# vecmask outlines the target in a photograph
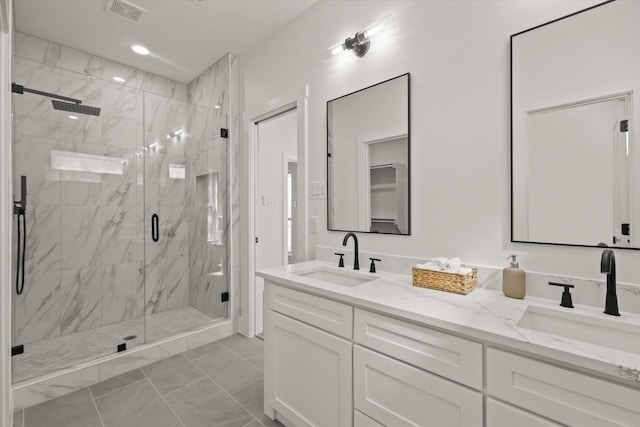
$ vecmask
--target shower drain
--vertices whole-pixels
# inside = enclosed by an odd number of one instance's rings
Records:
[[[123,338],[123,340],[127,341],[132,340],[138,337],[136,336],[138,335],[128,335]]]

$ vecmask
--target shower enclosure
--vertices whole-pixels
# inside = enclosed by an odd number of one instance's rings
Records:
[[[13,174],[15,199],[20,199],[26,178],[26,201],[22,215],[14,215],[14,230],[27,231],[24,244],[14,241],[14,260],[13,325],[13,382],[18,383],[214,323],[229,318],[230,157],[228,140],[220,136],[220,128],[228,128],[229,104],[224,88],[228,83],[229,55],[188,86],[17,32],[13,71],[14,83],[27,88],[82,100],[82,104],[101,108],[97,116],[77,108],[54,109],[50,98],[31,92],[13,94]],[[115,76],[124,78],[124,83],[113,82]]]

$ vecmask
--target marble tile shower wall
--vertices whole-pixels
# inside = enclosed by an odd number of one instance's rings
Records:
[[[187,165],[189,236],[189,304],[213,318],[228,317],[228,303],[220,304],[220,294],[229,290],[230,276],[228,269],[232,235],[229,217],[231,209],[229,178],[231,175],[230,160],[235,156],[228,138],[221,138],[220,128],[230,129],[229,120],[231,104],[229,94],[230,70],[232,55],[228,54],[205,71],[188,85],[188,97],[190,105],[191,132],[198,137],[193,140],[187,151]],[[218,215],[224,218],[220,231],[220,243],[209,242],[207,236],[208,207],[199,201],[193,191],[196,187],[196,178],[218,172]],[[229,131],[233,135],[234,129]]]
[[[170,163],[185,163],[185,141],[169,141],[149,154],[145,172],[140,153],[143,147],[143,112],[148,124],[146,139],[163,138],[167,130],[188,126],[189,110],[186,85],[24,34],[15,33],[13,80],[27,87],[79,98],[86,104],[102,107],[101,117],[86,116],[71,121],[65,113],[53,110],[49,99],[34,95],[14,95],[14,176],[28,175],[27,241],[24,294],[14,297],[14,342],[24,344],[142,316],[146,312],[153,312],[184,305],[188,302],[188,231],[184,180],[169,179],[166,166]],[[99,174],[52,167],[52,150],[103,156],[122,159],[122,174]],[[158,247],[147,247],[148,285],[146,302],[143,284],[144,261],[143,218],[153,209],[158,209],[163,221],[164,243]],[[147,212],[143,212],[144,201],[143,182],[148,186]],[[116,84],[110,80],[115,74],[126,78],[125,84]]]

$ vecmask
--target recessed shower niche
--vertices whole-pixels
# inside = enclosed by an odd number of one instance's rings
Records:
[[[219,198],[218,183],[219,171],[215,171],[208,173],[196,176],[196,209],[202,209],[202,216],[206,218],[206,226],[207,242],[210,244],[221,244],[221,227],[224,217],[218,208],[220,207]]]

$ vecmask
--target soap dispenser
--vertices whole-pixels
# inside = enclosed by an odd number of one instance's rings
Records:
[[[517,260],[517,255],[513,254],[506,259],[510,261],[510,267],[504,268],[503,271],[503,292],[507,297],[519,299],[524,298],[526,291],[526,275],[524,270],[520,269]]]

